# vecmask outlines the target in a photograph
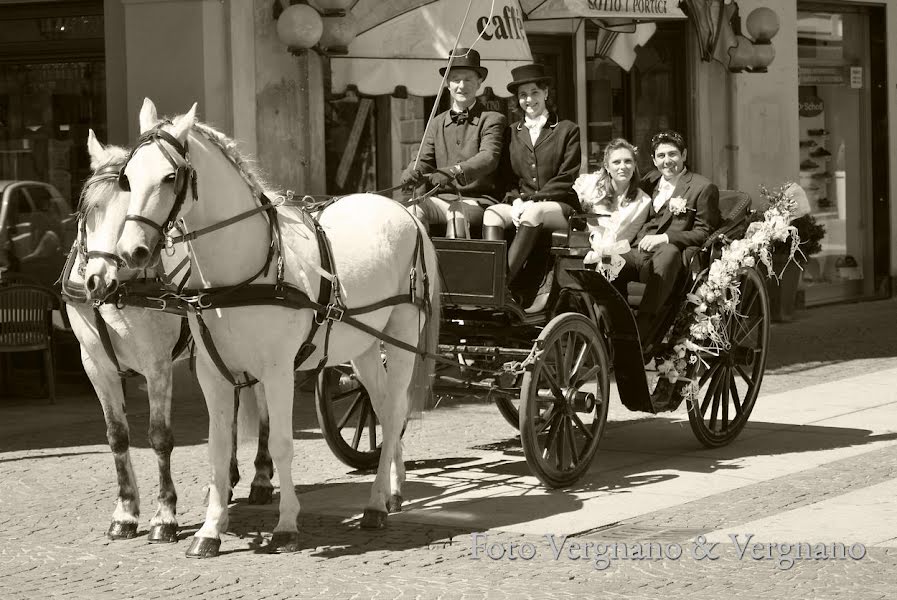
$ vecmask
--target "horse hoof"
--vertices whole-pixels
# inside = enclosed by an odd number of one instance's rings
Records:
[[[299,551],[299,532],[274,532],[267,549],[269,553],[291,553]]]
[[[110,525],[107,535],[111,540],[131,539],[135,537],[137,532],[137,522],[131,522],[113,521]]]
[[[386,527],[387,523],[387,513],[382,511],[366,508],[364,511],[362,518],[360,522],[360,527],[366,529],[382,529]]]
[[[151,526],[148,536],[148,543],[176,543],[178,540],[176,523],[164,523]]]
[[[387,501],[386,505],[388,513],[397,513],[402,511],[403,497],[398,494],[393,494]]]
[[[219,555],[221,540],[217,538],[198,537],[194,536],[192,543],[186,552],[186,557],[191,558],[213,558]]]
[[[252,505],[266,505],[271,503],[273,498],[273,487],[265,487],[252,485],[248,499],[248,503]]]

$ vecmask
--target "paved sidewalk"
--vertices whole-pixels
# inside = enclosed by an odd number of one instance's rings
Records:
[[[39,597],[104,598],[546,598],[811,598],[892,599],[897,585],[897,517],[894,499],[897,463],[897,300],[803,310],[794,323],[774,325],[768,372],[750,425],[732,446],[712,451],[700,449],[681,413],[656,416],[631,413],[614,403],[607,434],[592,470],[574,490],[547,492],[529,474],[514,432],[491,405],[472,398],[446,401],[414,423],[406,438],[409,510],[392,517],[384,532],[360,531],[351,517],[362,510],[373,474],[350,472],[332,456],[317,427],[310,397],[300,393],[295,407],[293,476],[304,508],[299,522],[303,547],[297,554],[272,556],[258,552],[276,523],[276,505],[257,507],[246,505],[253,448],[239,450],[244,481],[238,486],[221,558],[190,562],[182,555],[204,516],[204,485],[208,478],[205,407],[195,382],[180,368],[175,390],[173,475],[179,494],[180,543],[170,546],[148,545],[145,537],[157,487],[155,459],[146,442],[147,407],[135,381],[129,384],[133,458],[143,503],[139,537],[114,543],[104,537],[114,503],[114,469],[98,403],[84,383],[67,382],[55,407],[40,399],[0,398],[0,594],[1,600]],[[741,555],[729,535],[764,543],[863,543],[864,557],[799,559],[787,569],[775,557]],[[653,542],[683,549],[682,557],[614,558],[604,567],[582,549],[617,543],[618,553]],[[718,561],[695,556],[695,539],[701,535],[717,546]],[[511,547],[535,549],[533,558],[510,558]],[[553,544],[564,544],[556,558]]]

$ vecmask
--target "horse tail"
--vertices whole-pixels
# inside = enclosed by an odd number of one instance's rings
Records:
[[[441,321],[441,279],[439,275],[436,251],[435,247],[420,222],[415,217],[415,222],[419,228],[422,238],[421,269],[425,269],[428,285],[423,286],[423,276],[419,277],[418,287],[430,292],[426,304],[421,311],[423,325],[420,331],[419,353],[416,357],[412,381],[412,398],[411,415],[418,415],[427,407],[431,405],[435,367],[434,357],[437,351]]]

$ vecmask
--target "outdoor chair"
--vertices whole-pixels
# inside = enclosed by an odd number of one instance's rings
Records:
[[[51,403],[55,403],[55,368],[53,354],[53,335],[52,312],[58,298],[52,290],[38,285],[14,284],[0,287],[0,354],[42,351],[44,368],[48,393]],[[9,382],[11,374],[11,357],[5,357],[4,379]]]

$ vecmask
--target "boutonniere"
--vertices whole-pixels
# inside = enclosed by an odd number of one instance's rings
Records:
[[[696,210],[687,207],[687,200],[683,197],[672,197],[668,202],[668,207],[672,214],[677,215],[684,214],[688,210]]]

